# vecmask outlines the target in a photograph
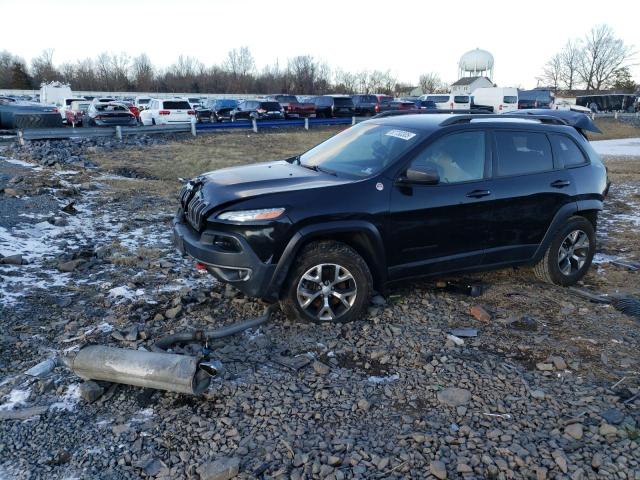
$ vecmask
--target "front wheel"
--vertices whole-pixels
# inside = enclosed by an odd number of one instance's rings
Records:
[[[344,323],[356,320],[363,314],[369,304],[372,286],[372,277],[367,263],[356,251],[344,243],[329,241],[322,241],[308,244],[298,256],[286,283],[281,302],[282,309],[289,318],[318,323]]]
[[[591,222],[583,217],[576,216],[571,218],[557,231],[543,257],[534,268],[535,275],[541,280],[545,282],[563,286],[569,286],[574,284],[584,277],[590,266],[595,252],[596,245],[594,228]]]

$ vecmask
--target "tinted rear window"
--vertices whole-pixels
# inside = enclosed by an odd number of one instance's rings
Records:
[[[353,102],[351,98],[343,97],[335,97],[334,100],[334,105],[340,107],[353,107]]]
[[[392,100],[393,102],[393,97],[387,96],[382,96],[379,98],[379,102],[383,104],[389,104]]]
[[[277,102],[260,102],[260,108],[262,108],[268,111],[280,111],[281,107],[279,103]]]
[[[503,103],[510,104],[516,104],[518,101],[518,97],[516,96],[504,96],[503,99]]]
[[[163,104],[163,108],[171,110],[172,109],[184,109],[188,110],[191,108],[190,104],[186,101],[164,101]]]
[[[140,99],[139,101],[138,99],[138,104],[144,105],[149,103],[150,101],[150,99]]]
[[[587,161],[581,150],[579,148],[574,141],[569,138],[562,135],[558,135],[552,134],[550,137],[553,147],[554,154],[559,161],[559,163],[565,167],[568,167],[585,164]]]
[[[454,96],[454,102],[458,104],[465,103],[469,103],[470,99],[469,100],[469,96]]]
[[[437,95],[435,96],[429,96],[427,99],[432,101],[436,103],[447,103],[449,100],[449,96],[447,95]]]
[[[376,97],[373,95],[362,95],[358,97],[360,102],[363,103],[377,103],[377,97]]]
[[[498,154],[498,165],[497,172],[499,176],[504,176],[519,175],[547,171],[553,169],[553,159],[551,151],[551,146],[546,135],[541,133],[508,131],[510,132],[495,132]]]

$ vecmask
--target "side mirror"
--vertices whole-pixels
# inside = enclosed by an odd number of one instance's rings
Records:
[[[405,181],[408,183],[426,185],[434,185],[440,183],[440,178],[438,173],[436,169],[427,167],[416,166],[407,170],[405,177]]]

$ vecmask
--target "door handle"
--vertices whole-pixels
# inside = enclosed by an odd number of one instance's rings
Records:
[[[571,182],[567,180],[556,180],[550,184],[551,187],[558,188],[563,188],[569,186]]]
[[[481,190],[477,189],[479,190],[474,190],[466,194],[467,197],[472,198],[479,198],[491,195],[491,191],[489,190]]]

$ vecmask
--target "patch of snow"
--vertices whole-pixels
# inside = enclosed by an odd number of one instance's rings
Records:
[[[73,170],[61,170],[55,172],[55,175],[61,176],[68,175],[75,175],[81,172]]]
[[[4,397],[8,400],[4,404],[0,405],[0,410],[12,410],[17,406],[25,404],[29,397],[31,393],[31,389],[13,389],[9,394]]]
[[[114,327],[110,324],[106,322],[103,322],[97,326],[97,329],[101,331],[103,333],[108,333],[112,331]]]
[[[394,375],[384,376],[369,376],[367,380],[368,382],[376,384],[389,383],[390,383],[399,379],[400,378],[398,374],[392,374]]]
[[[57,410],[62,410],[70,412],[74,410],[80,398],[79,384],[71,384],[67,389],[65,393],[59,402],[54,402],[50,407],[50,409]]]
[[[2,160],[8,163],[12,164],[29,168],[33,168],[35,170],[40,171],[42,167],[39,167],[31,163],[26,162],[21,160],[7,157],[0,156],[0,160]]]
[[[121,287],[116,287],[109,290],[108,296],[113,298],[130,299],[144,295],[144,289],[138,289],[134,290],[126,286],[119,286]]]
[[[590,142],[592,146],[598,154],[602,155],[623,156],[640,156],[640,138],[629,138],[625,139],[618,139],[594,141]]]

